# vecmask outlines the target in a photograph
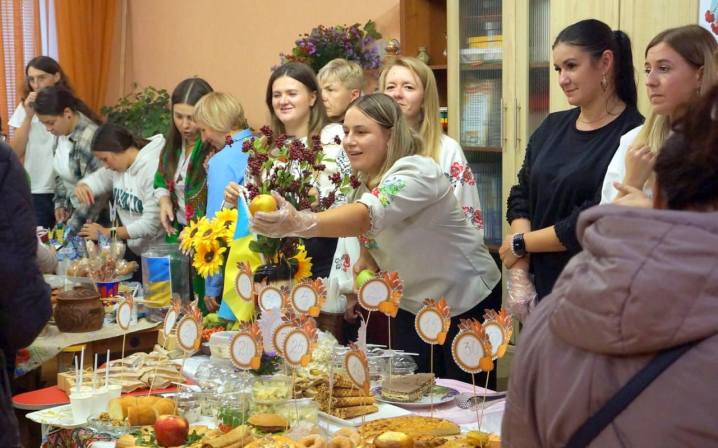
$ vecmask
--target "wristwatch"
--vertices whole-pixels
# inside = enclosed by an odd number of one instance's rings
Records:
[[[511,251],[515,257],[520,258],[526,255],[526,250],[524,238],[524,233],[515,233],[512,237]]]

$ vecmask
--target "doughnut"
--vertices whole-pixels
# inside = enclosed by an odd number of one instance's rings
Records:
[[[330,439],[327,445],[327,448],[355,448],[355,444],[349,437],[341,436],[335,436],[331,439]]]
[[[327,439],[317,434],[312,434],[302,438],[297,441],[297,444],[303,447],[308,448],[327,448]]]
[[[362,441],[361,437],[357,431],[351,428],[346,427],[340,429],[336,431],[333,435],[335,437],[341,436],[342,437],[346,437],[350,439],[354,442],[354,446],[360,446]]]

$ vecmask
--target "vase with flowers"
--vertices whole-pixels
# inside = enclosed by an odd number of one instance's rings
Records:
[[[269,126],[261,127],[261,137],[245,140],[242,149],[248,156],[248,166],[245,184],[249,202],[255,201],[259,196],[274,193],[279,195],[298,210],[322,211],[332,207],[339,197],[344,197],[352,188],[356,188],[361,184],[355,175],[344,175],[338,171],[328,176],[332,186],[330,190],[324,191],[320,200],[316,186],[317,176],[326,170],[325,155],[319,135],[311,136],[309,145],[305,145],[302,140],[292,139],[285,135],[274,136]],[[311,263],[304,249],[302,239],[296,237],[272,238],[257,234],[256,240],[249,243],[250,250],[260,253],[267,263],[254,271],[254,282],[284,283],[290,286],[301,279],[311,276]],[[337,137],[334,143],[340,144]]]
[[[382,37],[375,29],[375,22],[370,20],[363,27],[358,23],[348,26],[339,26],[327,27],[320,25],[296,40],[296,45],[292,50],[291,54],[280,53],[281,64],[288,62],[300,62],[309,65],[316,73],[330,61],[337,58],[345,59],[356,63],[365,70],[378,69],[381,63],[379,54],[374,42]]]

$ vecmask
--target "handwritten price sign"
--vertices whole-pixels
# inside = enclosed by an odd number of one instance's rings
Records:
[[[430,344],[438,344],[438,336],[443,330],[443,320],[441,315],[437,311],[432,308],[423,308],[417,315],[415,321],[415,327],[420,337],[426,342]]]
[[[459,334],[454,340],[452,346],[452,353],[456,362],[462,369],[468,373],[477,373],[481,371],[480,364],[481,359],[487,356],[484,350],[484,345],[480,339],[474,334],[470,332],[465,332]]]
[[[282,307],[284,296],[281,290],[274,286],[266,286],[259,294],[258,302],[260,307],[263,311],[267,311],[273,309],[281,309]]]
[[[293,324],[289,322],[285,322],[278,326],[274,332],[272,337],[272,341],[276,351],[278,355],[285,357],[283,349],[285,340],[287,336],[292,330],[296,328]]]
[[[294,367],[306,367],[310,361],[311,357],[310,352],[310,339],[302,329],[295,328],[289,332],[284,341],[283,348],[284,357],[287,363]]]
[[[378,310],[381,303],[390,299],[391,295],[391,291],[390,287],[384,279],[380,278],[373,278],[364,282],[361,287],[358,294],[358,301],[367,311],[374,311]]]
[[[308,284],[300,284],[295,286],[290,295],[291,300],[291,304],[295,311],[300,314],[308,314],[311,308],[316,306],[318,302],[318,293]]]
[[[349,378],[356,387],[368,394],[370,386],[368,365],[366,361],[366,358],[362,359],[361,355],[355,352],[351,351],[347,353],[345,360],[345,369]]]
[[[230,340],[230,355],[232,360],[236,367],[246,370],[254,368],[252,365],[252,360],[260,355],[257,351],[257,344],[253,337],[247,332],[240,332]]]
[[[240,271],[236,277],[235,284],[235,289],[238,295],[243,301],[251,303],[253,300],[252,292],[253,286],[253,282],[251,276],[245,272]]]
[[[117,322],[120,328],[124,331],[128,330],[131,322],[133,305],[132,301],[126,299],[122,301],[119,305],[117,309]]]
[[[200,337],[200,331],[198,323],[191,315],[186,315],[179,323],[177,329],[177,341],[181,349],[187,353],[193,352],[199,349]]]

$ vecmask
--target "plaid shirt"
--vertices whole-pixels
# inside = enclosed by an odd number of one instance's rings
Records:
[[[79,118],[75,129],[67,138],[72,145],[69,155],[69,164],[73,174],[74,183],[78,182],[87,175],[102,167],[102,162],[91,153],[91,141],[97,129],[98,125],[78,111]],[[67,224],[73,230],[64,237],[69,238],[75,235],[87,220],[96,220],[107,201],[96,197],[94,204],[82,204],[72,191],[68,192],[64,181],[60,176],[55,175],[55,190],[54,201],[55,209],[64,207],[72,214]],[[53,149],[53,155],[57,149],[60,139],[56,137]]]

